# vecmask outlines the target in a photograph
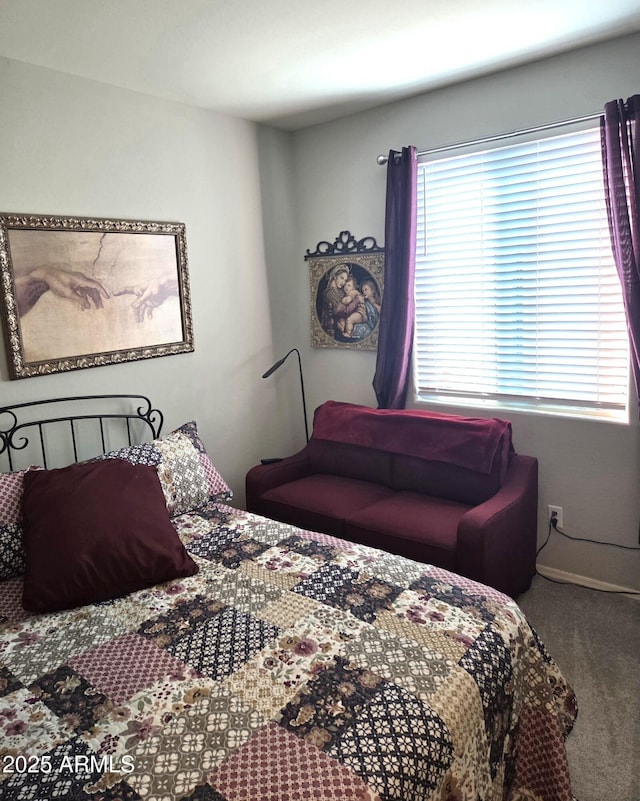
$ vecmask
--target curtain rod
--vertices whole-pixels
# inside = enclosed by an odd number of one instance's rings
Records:
[[[566,120],[541,125],[490,136],[470,141],[441,146],[416,152],[418,157],[444,152],[468,146],[472,146],[499,141],[517,136],[535,133],[598,119],[602,116],[602,112],[598,112]],[[378,155],[377,159],[377,163],[382,166],[388,162],[388,155]]]

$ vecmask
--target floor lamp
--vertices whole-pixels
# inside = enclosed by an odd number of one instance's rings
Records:
[[[263,379],[267,378],[280,368],[291,354],[295,352],[297,354],[299,370],[300,384],[302,400],[304,420],[306,440],[308,443],[309,439],[306,402],[303,377],[300,353],[297,348],[292,348],[286,355],[271,366],[262,376]]]

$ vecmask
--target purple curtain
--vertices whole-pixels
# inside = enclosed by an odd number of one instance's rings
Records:
[[[605,104],[605,112],[601,120],[601,136],[605,193],[614,260],[621,283],[630,341],[632,365],[636,391],[640,393],[640,221],[638,215],[638,208],[640,204],[640,95],[634,95],[625,101],[615,100]]]
[[[404,409],[409,382],[414,325],[414,285],[415,263],[417,163],[416,147],[410,146],[402,149],[402,153],[390,150],[387,167],[385,238],[384,290],[380,318],[376,369],[373,382],[379,408]]]

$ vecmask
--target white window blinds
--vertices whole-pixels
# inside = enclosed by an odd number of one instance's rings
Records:
[[[628,342],[619,281],[612,258],[603,188],[598,128],[418,164],[418,221],[417,225],[415,381],[421,398],[478,399],[512,402],[545,411],[626,413],[628,394]]]

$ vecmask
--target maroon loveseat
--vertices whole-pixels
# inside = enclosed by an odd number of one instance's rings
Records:
[[[312,437],[300,452],[275,463],[256,465],[246,475],[247,510],[301,527],[377,547],[451,570],[515,596],[527,589],[535,572],[537,525],[537,458],[514,453],[510,422],[497,419],[471,418],[409,410],[381,410],[329,400],[315,411]]]

